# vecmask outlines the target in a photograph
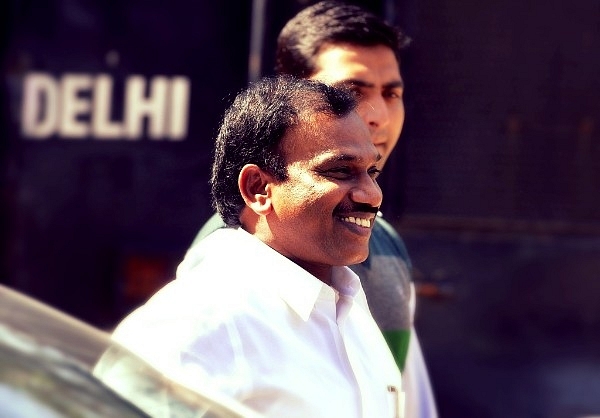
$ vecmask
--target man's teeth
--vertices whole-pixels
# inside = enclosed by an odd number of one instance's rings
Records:
[[[359,218],[354,217],[350,216],[351,217],[343,217],[342,219],[343,221],[353,223],[360,226],[365,227],[370,227],[371,224],[369,219]]]

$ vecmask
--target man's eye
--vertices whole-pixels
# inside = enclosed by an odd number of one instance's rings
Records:
[[[387,91],[383,93],[383,95],[385,98],[394,99],[401,99],[402,97],[402,91],[397,91],[393,90],[391,91]]]
[[[320,172],[323,176],[328,177],[335,179],[346,179],[352,176],[353,172],[351,168],[347,167],[335,167],[337,168],[332,168],[321,171]]]
[[[371,178],[375,179],[380,175],[381,171],[382,170],[375,168],[377,167],[374,167],[369,170],[369,174],[371,177]]]
[[[328,170],[328,173],[335,175],[340,175],[344,176],[351,175],[352,173],[351,169],[347,167],[337,167],[339,168],[335,168]]]

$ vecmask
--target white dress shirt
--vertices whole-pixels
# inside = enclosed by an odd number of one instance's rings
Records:
[[[218,230],[191,248],[177,270],[177,277],[121,323],[113,334],[114,339],[140,356],[173,380],[200,391],[207,386],[234,398],[267,417],[393,417],[402,417],[404,408],[400,374],[382,335],[370,314],[357,276],[346,267],[334,267],[333,287],[328,286],[297,265],[240,228]]]

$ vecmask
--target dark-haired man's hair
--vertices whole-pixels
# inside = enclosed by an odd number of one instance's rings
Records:
[[[246,206],[238,187],[238,176],[245,164],[255,164],[281,181],[287,179],[286,161],[280,146],[282,140],[292,127],[305,120],[304,115],[325,114],[334,118],[341,118],[349,114],[357,106],[354,97],[348,92],[314,81],[299,79],[287,76],[278,76],[263,79],[251,84],[235,98],[232,104],[226,111],[216,140],[212,173],[210,180],[213,206],[228,226],[239,226],[241,210]]]
[[[339,44],[343,43],[362,46],[375,46],[380,45],[387,46],[398,56],[400,50],[411,41],[399,30],[371,12],[358,6],[337,1],[326,0],[315,4],[302,10],[285,25],[278,37],[277,42],[275,71],[279,74],[287,74],[301,78],[307,78],[316,72],[314,58],[324,44]]]

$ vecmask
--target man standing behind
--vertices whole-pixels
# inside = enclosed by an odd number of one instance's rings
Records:
[[[405,117],[403,98],[404,83],[400,71],[399,51],[408,43],[408,38],[378,17],[357,6],[331,1],[322,1],[301,11],[286,24],[278,38],[276,56],[276,72],[302,78],[309,78],[352,89],[358,101],[358,112],[369,129],[372,140],[382,157],[378,164],[382,168],[399,140]],[[360,277],[372,314],[383,333],[403,374],[404,389],[406,393],[407,417],[432,418],[437,416],[433,393],[414,325],[415,294],[410,277],[410,262],[404,243],[391,225],[378,216],[369,242],[370,252],[366,261],[351,267]],[[221,219],[214,215],[200,231],[193,245],[223,224]]]
[[[356,102],[350,93],[317,82],[283,77],[259,81],[237,96],[225,115],[217,139],[211,181],[213,204],[228,227],[214,232],[188,251],[173,280],[127,318],[114,330],[113,339],[177,382],[202,393],[207,386],[234,398],[268,417],[403,417],[402,378],[382,335],[372,317],[358,278],[346,265],[359,263],[368,257],[370,235],[383,197],[376,181],[380,153],[370,140],[368,129],[355,110]],[[108,384],[127,396],[124,379],[115,379]],[[160,414],[170,416],[167,405],[161,405]]]

